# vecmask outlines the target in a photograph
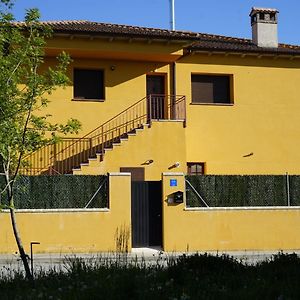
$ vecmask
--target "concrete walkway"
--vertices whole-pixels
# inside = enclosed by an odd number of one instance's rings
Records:
[[[34,254],[34,270],[38,271],[42,270],[47,271],[53,269],[63,271],[67,271],[75,260],[82,260],[88,263],[97,264],[130,263],[140,265],[156,265],[167,266],[171,261],[184,254],[187,255],[191,255],[195,253],[171,252],[164,252],[159,249],[151,248],[134,248],[131,253],[60,253]],[[229,251],[225,252],[211,251],[206,252],[196,252],[202,254],[206,253],[214,255],[220,255],[225,254],[231,256],[244,263],[249,264],[255,264],[264,260],[269,259],[274,255],[278,253],[278,251]],[[0,277],[10,275],[17,271],[23,272],[23,267],[18,255],[14,254],[6,254],[4,255],[0,255]],[[285,251],[282,253],[295,253],[300,256],[300,249],[292,251]]]

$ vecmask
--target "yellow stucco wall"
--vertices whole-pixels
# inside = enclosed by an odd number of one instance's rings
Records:
[[[247,56],[243,58],[238,56],[196,54],[178,59],[176,66],[176,93],[187,96],[186,160],[186,162],[206,162],[206,174],[283,174],[287,171],[291,174],[300,174],[300,153],[297,149],[300,145],[300,128],[296,126],[300,112],[299,92],[298,83],[300,79],[300,61],[283,58],[261,57]],[[72,117],[80,120],[83,125],[81,136],[103,123],[146,95],[146,74],[153,72],[163,73],[167,74],[167,93],[170,93],[170,65],[166,63],[141,61],[106,59],[100,58],[75,58],[69,70],[69,75],[72,81],[72,68],[96,68],[105,70],[105,102],[72,101],[73,95],[73,89],[72,84],[65,89],[59,89],[50,96],[51,103],[47,111],[51,113],[54,122],[62,122]],[[220,74],[228,74],[233,76],[233,105],[199,105],[191,104],[191,73]],[[47,58],[47,65],[53,65],[55,59]],[[160,168],[156,173],[166,171]],[[110,70],[111,65],[115,67],[114,71]]]
[[[183,174],[165,174],[163,177],[163,242],[165,251],[233,251],[237,250],[241,251],[246,250],[300,250],[300,208],[262,209],[207,209],[191,210],[185,209],[185,204],[167,204],[168,195],[178,190],[185,191]],[[170,187],[169,182],[171,178],[177,179],[178,187]]]
[[[71,210],[63,212],[46,210],[43,212],[17,212],[16,215],[20,233],[26,252],[30,251],[30,241],[37,241],[42,243],[34,248],[36,253],[62,253],[83,252],[116,251],[116,231],[131,230],[131,191],[130,186],[131,182],[130,175],[125,173],[121,174],[111,174],[109,182],[110,206],[109,210],[105,211],[93,211],[89,210],[73,211]],[[9,213],[3,211],[0,215],[0,253],[15,253],[17,249],[11,227]],[[131,247],[131,237],[129,237],[128,244],[130,251]]]
[[[184,204],[169,204],[167,200],[169,195],[177,191],[185,191],[184,178],[182,173],[171,172],[163,174],[163,250],[168,252],[181,251],[219,251],[268,250],[272,251],[285,250],[300,250],[300,208],[248,209],[185,209]],[[116,250],[116,232],[125,229],[131,232],[131,180],[129,174],[111,173],[110,178],[110,209],[106,211],[56,211],[17,212],[17,220],[24,246],[28,253],[31,240],[42,243],[34,248],[36,253],[66,253],[83,252],[87,253]],[[17,251],[11,227],[9,216],[8,212],[1,212],[0,217],[0,253],[13,253]],[[170,186],[170,179],[177,179],[177,186]],[[131,236],[128,240],[128,250],[131,250]]]
[[[95,161],[90,161],[88,166],[81,166],[81,172],[75,172],[75,174],[104,174],[107,172],[119,172],[121,167],[145,167],[145,180],[160,180],[162,171],[167,172],[169,168],[181,172],[185,172],[186,168],[185,130],[181,121],[176,122],[170,121],[165,121],[161,122],[153,120],[151,128],[146,128],[142,131],[138,131],[135,136],[129,136],[128,141],[124,141],[118,146],[114,146],[113,151],[106,151],[103,162]],[[171,168],[177,161],[180,165],[176,168]],[[150,160],[154,160],[150,165],[145,163]]]
[[[165,63],[141,62],[116,60],[102,59],[74,59],[69,68],[68,75],[71,81],[70,85],[65,88],[60,88],[48,96],[50,103],[47,109],[43,110],[43,113],[49,113],[52,115],[51,120],[54,122],[65,122],[71,118],[77,118],[82,124],[82,129],[79,134],[80,137],[99,126],[130,106],[142,99],[146,96],[146,74],[155,72],[160,73],[169,74],[169,65]],[[104,70],[105,100],[101,102],[81,100],[83,101],[73,100],[73,68],[100,69]],[[47,58],[45,66],[55,66],[55,59]],[[170,82],[168,75],[166,84],[167,94],[170,92]],[[114,66],[115,69],[112,71],[110,66]]]
[[[300,129],[298,125],[300,112],[299,90],[300,74],[300,63],[298,59],[293,60],[269,57],[260,58],[251,56],[217,55],[196,54],[180,59],[177,64],[177,93],[187,95],[187,128],[186,132],[187,154],[187,161],[194,162],[206,162],[206,174],[283,174],[287,171],[291,174],[300,174]],[[199,105],[191,104],[191,73],[229,74],[233,76],[233,106],[211,105]],[[243,157],[250,153],[254,154],[247,157]]]

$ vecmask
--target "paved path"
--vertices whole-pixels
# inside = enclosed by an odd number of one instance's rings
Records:
[[[175,259],[179,256],[184,254],[183,252],[164,252],[158,249],[148,248],[136,248],[131,250],[133,251],[127,254],[113,253],[60,253],[38,254],[34,254],[34,269],[37,271],[42,269],[46,271],[52,269],[67,271],[71,264],[77,259],[82,259],[88,263],[97,264],[101,263],[106,264],[119,262],[120,263],[128,263],[154,265],[159,264],[165,266],[167,266],[170,261]],[[210,251],[206,252],[197,252],[200,254],[208,253],[214,255],[219,255],[226,254],[235,258],[243,263],[254,264],[272,257],[272,255],[277,254],[279,251],[231,251],[225,252]],[[0,277],[12,274],[16,271],[24,271],[18,255],[13,254],[11,255],[0,255]],[[293,251],[286,251],[283,253],[297,253],[300,257],[300,250]],[[185,254],[190,255],[194,253],[191,253]]]

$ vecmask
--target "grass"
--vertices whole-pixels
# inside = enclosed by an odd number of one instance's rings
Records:
[[[70,258],[64,263],[65,271],[58,271],[52,270],[46,273],[41,271],[37,274],[34,282],[29,282],[24,279],[22,274],[16,272],[13,276],[0,279],[0,299],[117,299],[174,299],[276,299],[300,299],[300,258],[295,254],[287,254],[279,253],[270,259],[255,265],[245,265],[231,257],[225,255],[219,256],[214,256],[206,254],[202,255],[183,256],[165,261],[158,259],[154,265],[150,266],[143,262],[133,261],[129,262],[122,259],[114,261],[103,259],[96,259],[88,261],[80,258]]]

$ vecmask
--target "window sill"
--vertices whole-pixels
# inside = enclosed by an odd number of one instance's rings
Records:
[[[73,98],[72,101],[81,102],[103,102],[106,100],[104,99],[94,99],[78,98]]]
[[[191,102],[190,105],[202,105],[217,106],[234,106],[234,103],[199,103]]]

